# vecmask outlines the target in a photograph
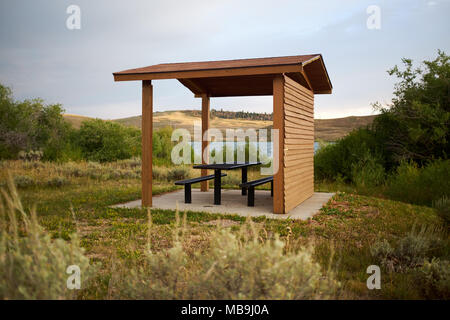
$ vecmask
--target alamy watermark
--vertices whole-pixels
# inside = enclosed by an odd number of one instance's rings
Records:
[[[70,275],[67,279],[66,285],[69,290],[74,290],[74,289],[78,290],[81,289],[81,271],[79,266],[77,265],[71,265],[67,267],[66,272],[66,273]]]
[[[366,12],[369,15],[366,21],[366,25],[369,30],[377,30],[381,29],[381,10],[379,6],[377,5],[371,5],[367,7]]]
[[[366,282],[367,288],[370,290],[377,289],[381,289],[381,271],[379,266],[375,265],[369,265],[366,271],[367,274],[371,274],[368,278]]]
[[[279,160],[278,150],[279,131],[276,129],[255,129],[251,128],[247,129],[225,129],[225,137],[220,129],[213,128],[207,129],[202,136],[201,122],[197,120],[194,124],[193,136],[187,129],[178,129],[174,130],[171,137],[172,141],[178,143],[172,148],[171,155],[172,164],[201,164],[202,161],[207,163],[256,162],[262,162],[261,175],[272,175],[278,173]],[[195,152],[195,143],[207,142],[209,148],[201,148],[201,152]],[[271,146],[271,151],[269,155],[269,146]],[[267,138],[270,132],[270,140]],[[215,146],[211,147],[212,142]]]
[[[66,12],[69,15],[66,20],[66,25],[67,29],[72,30],[80,30],[81,28],[81,10],[79,6],[77,5],[71,5],[67,7]]]

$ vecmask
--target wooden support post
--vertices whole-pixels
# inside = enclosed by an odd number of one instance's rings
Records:
[[[142,179],[142,207],[152,207],[152,146],[153,110],[153,89],[151,80],[144,80],[142,83]]]
[[[204,164],[209,162],[209,145],[208,138],[205,134],[209,128],[210,110],[210,97],[206,94],[202,94],[202,163]],[[209,191],[209,185],[208,181],[202,181],[201,184],[201,191]],[[201,169],[201,176],[207,176],[209,171],[205,169]]]
[[[273,158],[278,157],[278,171],[274,173],[273,186],[273,212],[277,214],[285,214],[284,183],[284,75],[277,75],[273,81],[273,129],[277,129],[279,133],[278,136],[278,148],[277,148],[274,140]]]

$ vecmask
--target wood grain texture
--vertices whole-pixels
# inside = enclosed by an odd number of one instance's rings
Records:
[[[287,76],[284,77],[283,124],[285,129],[283,135],[284,154],[283,182],[284,204],[285,212],[288,212],[307,199],[312,196],[314,188],[313,163],[314,149],[314,97],[313,92]]]
[[[153,114],[153,87],[151,81],[147,80],[142,82],[142,178],[142,207],[152,207],[152,148]]]
[[[278,66],[289,65],[300,65],[314,59],[320,58],[320,55],[316,54],[310,55],[302,55],[278,57],[243,59],[224,60],[214,61],[187,62],[175,63],[165,63],[139,68],[126,70],[113,73],[116,74],[125,74],[148,73],[171,72],[193,71],[206,70],[231,69],[237,68],[252,67]]]
[[[202,164],[209,164],[209,140],[207,136],[207,130],[209,129],[210,115],[210,97],[206,94],[202,94]],[[201,181],[201,191],[205,192],[209,190],[209,185],[208,181]],[[201,169],[201,176],[208,176],[208,169]]]
[[[278,144],[278,149],[274,143],[273,158],[278,160],[278,170],[274,173],[273,188],[273,212],[277,214],[285,214],[284,183],[284,85],[285,87],[284,79],[285,77],[280,75],[274,78],[273,83],[273,129],[278,131],[279,135]]]

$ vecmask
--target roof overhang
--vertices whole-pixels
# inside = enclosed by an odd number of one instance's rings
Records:
[[[321,55],[317,55],[310,55],[283,57],[250,59],[181,63],[162,64],[113,73],[115,81],[153,80],[160,79],[177,79],[197,96],[206,94],[212,97],[273,95],[273,78],[280,74],[285,74],[302,85],[311,90],[316,94],[332,93],[332,86]]]

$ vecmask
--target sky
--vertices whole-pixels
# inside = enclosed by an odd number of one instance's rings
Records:
[[[412,58],[416,63],[436,57],[438,48],[450,53],[450,18],[450,0],[410,0],[366,1],[362,0],[296,1],[278,0],[274,1],[196,0],[183,1],[123,0],[57,0],[0,0],[0,83],[11,88],[17,100],[41,97],[47,104],[60,103],[67,113],[110,119],[141,115],[141,85],[140,81],[114,82],[112,72],[162,63],[283,56],[322,53],[333,87],[333,94],[315,95],[315,117],[320,119],[373,114],[372,103],[389,104],[396,79],[387,75],[387,70],[396,65],[400,65],[402,57]],[[201,109],[201,101],[177,80],[154,80],[154,111],[190,109]],[[272,97],[254,97],[211,98],[211,108],[235,111],[273,112]],[[71,4],[80,7],[80,29],[69,29],[66,22],[70,15],[66,11]],[[379,28],[368,28],[367,21],[372,21],[374,11],[366,11],[372,4],[379,8]]]

